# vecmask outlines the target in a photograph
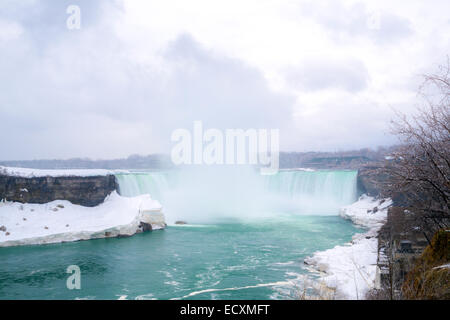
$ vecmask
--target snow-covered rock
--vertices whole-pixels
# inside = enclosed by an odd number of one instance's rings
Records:
[[[0,174],[11,176],[26,177],[26,178],[37,177],[44,177],[49,176],[53,177],[76,176],[80,177],[97,176],[104,176],[113,174],[120,171],[115,171],[100,169],[48,169],[48,170],[28,168],[12,167],[8,167],[0,166]]]
[[[164,228],[166,225],[165,218],[162,212],[162,205],[156,200],[150,198],[146,198],[141,202],[139,211],[140,213],[140,221],[144,223],[150,224],[152,226],[152,230]]]
[[[363,195],[358,201],[341,209],[340,215],[358,225],[368,228],[367,232],[354,235],[351,243],[335,247],[325,251],[317,252],[304,261],[320,274],[320,282],[325,283],[327,287],[335,290],[337,299],[364,299],[366,294],[369,289],[374,287],[376,278],[377,268],[378,244],[377,233],[387,218],[387,209],[393,202],[389,199],[382,199],[378,200],[368,196]]]
[[[112,237],[120,235],[132,235],[139,231],[139,224],[144,221],[152,224],[152,229],[159,229],[165,226],[164,219],[159,202],[151,199],[149,195],[143,195],[131,198],[119,196],[115,190],[105,200],[102,204],[94,207],[86,207],[75,205],[68,201],[62,200],[53,201],[45,204],[25,204],[14,202],[0,202],[0,226],[4,226],[6,230],[0,233],[0,247],[20,245],[53,243],[67,241],[85,240],[97,238]],[[152,211],[155,217],[144,216]]]
[[[380,228],[384,223],[386,219],[387,215],[387,208],[392,205],[392,199],[376,199],[372,197],[366,195],[362,195],[357,202],[345,207],[341,208],[340,214],[343,218],[350,219],[354,224],[372,229],[373,228]]]
[[[0,199],[25,203],[38,203],[42,204],[57,200],[67,200],[75,204],[91,207],[96,206],[104,202],[106,196],[116,189],[116,181],[112,171],[104,170],[44,170],[24,168],[0,167]]]
[[[304,168],[298,167],[300,168],[295,168],[283,169],[279,169],[279,171],[301,171],[310,172],[314,172],[317,170],[310,168]]]

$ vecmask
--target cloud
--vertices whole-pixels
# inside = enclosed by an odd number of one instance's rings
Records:
[[[378,44],[395,44],[399,41],[413,34],[410,21],[408,19],[380,9],[370,9],[364,3],[358,2],[349,5],[345,5],[341,2],[332,1],[320,2],[306,2],[301,5],[301,10],[304,15],[317,22],[322,26],[339,41],[349,41],[355,38],[366,38]]]
[[[337,95],[331,95],[325,98],[323,102],[318,103],[313,106],[309,112],[301,112],[296,115],[296,121],[297,125],[296,130],[297,143],[294,150],[308,151],[312,150],[321,151],[325,150],[334,151],[354,149],[358,149],[367,146],[375,147],[392,144],[394,138],[390,135],[389,122],[385,120],[391,112],[388,107],[381,105],[375,101],[369,100],[364,97],[359,97],[349,93],[341,93]]]
[[[363,62],[357,59],[351,58],[337,60],[337,59],[331,57],[327,58],[315,58],[305,59],[300,67],[287,71],[288,79],[294,86],[298,86],[301,90],[312,91],[334,88],[335,89],[340,89],[351,92],[357,92],[366,89],[368,85],[369,77],[368,71]]]
[[[171,74],[164,87],[163,92],[165,99],[164,110],[170,110],[176,120],[176,115],[186,123],[198,119],[204,121],[207,125],[220,128],[262,128],[273,127],[278,128],[287,124],[292,114],[293,97],[272,92],[261,73],[256,69],[248,66],[240,60],[218,55],[204,49],[188,35],[183,34],[170,44],[165,56],[168,62],[172,67]],[[167,114],[167,118],[170,122],[171,115]]]
[[[3,46],[1,68],[6,71],[0,75],[0,80],[6,93],[0,99],[2,121],[7,123],[0,128],[0,134],[10,137],[0,153],[2,159],[90,156],[96,158],[107,158],[123,156],[133,153],[169,152],[171,147],[170,134],[177,128],[191,128],[194,120],[201,120],[206,127],[222,128],[292,128],[292,107],[294,100],[292,96],[272,92],[260,72],[237,59],[227,57],[206,49],[188,34],[181,35],[171,41],[158,57],[163,64],[158,68],[129,59],[129,50],[113,32],[101,25],[85,27],[38,48],[34,44],[35,34],[29,33],[18,39],[12,40]]]
[[[23,31],[22,27],[18,24],[14,22],[0,19],[0,41],[4,42],[16,39],[23,33]]]
[[[388,108],[401,106],[405,112],[415,103],[414,88],[409,80],[440,62],[449,48],[446,1],[433,6],[416,2],[403,5],[386,1],[374,7],[354,1],[304,2],[298,3],[267,0],[266,4],[230,0],[219,7],[195,0],[186,4],[182,2],[160,2],[64,0],[55,4],[49,0],[5,0],[0,3],[0,134],[3,138],[0,159],[62,158],[75,157],[109,158],[170,151],[170,133],[176,128],[191,128],[193,120],[203,120],[205,127],[226,128],[279,128],[282,150],[315,150],[369,147],[391,143],[393,138],[385,134],[390,115]],[[81,7],[82,28],[75,31],[66,29],[66,6],[77,3]],[[379,13],[379,27],[373,28],[368,21],[374,11]]]
[[[81,18],[83,26],[87,28],[98,24],[99,20],[102,19],[102,11],[106,6],[119,8],[119,3],[113,1],[101,0],[94,1],[86,0],[60,0],[56,1],[40,0],[26,0],[18,2],[11,0],[4,0],[0,6],[0,19],[7,19],[21,25],[27,32],[28,41],[30,41],[34,48],[44,50],[47,46],[59,41],[70,33],[71,31],[66,28],[66,21],[68,17],[66,10],[69,5],[77,5],[83,8]]]

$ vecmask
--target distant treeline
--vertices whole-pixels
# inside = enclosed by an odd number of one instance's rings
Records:
[[[329,168],[356,169],[366,164],[370,163],[383,161],[385,157],[394,151],[398,147],[380,147],[374,150],[368,148],[350,151],[326,152],[280,152],[280,168],[321,168],[325,169]],[[6,161],[0,161],[0,165],[14,167],[22,167],[42,169],[156,169],[171,169],[173,165],[169,155],[161,154],[153,154],[151,155],[132,155],[126,158],[121,159],[103,160],[94,160],[87,158],[77,158],[62,160],[55,159],[47,160],[28,160]]]
[[[297,168],[301,167],[306,168],[329,169],[333,168],[344,169],[357,169],[364,165],[371,163],[384,161],[386,156],[390,155],[395,150],[399,147],[393,146],[391,147],[380,147],[375,150],[367,148],[349,151],[325,152],[284,152],[280,153],[280,168]]]
[[[127,158],[107,160],[94,160],[87,158],[76,158],[61,160],[56,159],[44,160],[28,160],[6,161],[0,161],[0,165],[14,167],[21,167],[41,169],[167,169],[172,166],[170,156],[158,154],[144,156],[138,155],[132,155]]]

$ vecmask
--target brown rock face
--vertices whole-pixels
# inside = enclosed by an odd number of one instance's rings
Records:
[[[385,183],[388,177],[380,173],[381,165],[373,165],[369,166],[365,166],[359,169],[358,172],[357,182],[358,188],[362,193],[366,193],[370,196],[378,197],[381,194],[383,183]]]
[[[75,177],[34,177],[30,178],[2,175],[0,173],[0,199],[4,199],[24,203],[45,203],[57,200],[67,200],[73,203],[89,207],[95,206],[103,202],[106,196],[116,189],[115,176],[111,175],[103,176]]]
[[[357,185],[359,192],[368,194],[369,196],[378,197],[390,197],[393,201],[395,206],[404,206],[408,205],[405,195],[400,192],[395,192],[386,194],[385,187],[389,182],[390,177],[382,170],[383,165],[379,163],[380,164],[374,164],[361,167],[358,171],[357,181]]]

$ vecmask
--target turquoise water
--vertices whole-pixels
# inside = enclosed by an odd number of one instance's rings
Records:
[[[337,216],[340,207],[356,201],[356,171],[283,171],[274,176],[261,176],[250,170],[202,170],[198,171],[159,173],[137,173],[116,175],[122,196],[133,196],[148,192],[163,205],[169,228],[127,238],[105,239],[38,246],[0,248],[0,299],[115,299],[122,297],[133,299],[286,299],[296,298],[302,275],[315,276],[305,268],[303,260],[314,252],[328,249],[351,240],[352,235],[359,231],[353,224]],[[69,290],[66,286],[67,277],[66,268],[70,265],[78,265],[81,270],[81,290]],[[171,225],[175,220],[182,220],[192,224],[183,226]]]
[[[123,295],[130,299],[168,299],[184,297],[194,292],[210,289],[217,290],[191,295],[187,299],[289,299],[295,297],[295,282],[298,275],[308,273],[303,267],[303,259],[317,250],[323,250],[350,240],[357,230],[351,223],[336,216],[286,216],[275,222],[265,222],[249,224],[224,224],[192,227],[186,226],[173,226],[166,229],[138,235],[129,238],[103,239],[50,245],[1,248],[0,253],[0,299],[116,299]],[[68,290],[66,286],[66,267],[75,264],[81,268],[81,290]],[[252,288],[241,288],[246,286],[265,285],[285,281],[293,279],[293,284]]]

